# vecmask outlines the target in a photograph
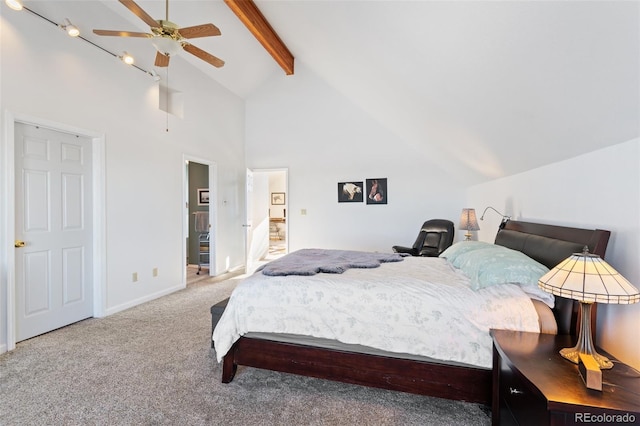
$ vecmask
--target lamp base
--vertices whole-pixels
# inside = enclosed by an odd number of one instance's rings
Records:
[[[566,359],[576,364],[579,364],[580,354],[584,354],[588,352],[576,346],[572,348],[564,348],[559,351],[560,355]],[[598,365],[600,369],[610,369],[613,367],[613,363],[606,357],[597,353],[594,349],[590,354]]]
[[[579,363],[580,354],[591,355],[598,365],[600,369],[610,369],[613,367],[613,363],[606,357],[597,353],[593,344],[591,329],[591,309],[592,303],[580,301],[581,315],[580,327],[578,340],[575,346],[571,348],[565,348],[560,350],[560,355],[566,359],[578,365]]]
[[[472,236],[472,234],[470,233],[466,233],[465,236],[465,241],[470,241]]]

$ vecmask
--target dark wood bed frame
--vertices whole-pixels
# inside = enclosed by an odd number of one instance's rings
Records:
[[[450,364],[443,362],[428,362],[349,352],[253,338],[241,337],[224,357],[222,379],[223,384],[231,382],[239,365],[259,368],[367,386],[491,405],[492,373],[490,369]],[[585,245],[594,253],[604,258],[610,232],[603,230],[592,230],[514,221],[506,221],[500,225],[495,243],[521,251],[550,268],[556,265],[574,252],[581,252]],[[554,312],[558,325],[559,333],[575,335],[575,327],[579,318],[578,302],[557,297]]]

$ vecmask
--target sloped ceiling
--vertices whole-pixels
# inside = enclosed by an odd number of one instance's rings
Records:
[[[388,1],[259,0],[255,2],[299,63],[309,69],[396,134],[431,158],[436,158],[461,181],[470,184],[523,171],[636,138],[640,127],[640,3],[633,1],[469,1]],[[254,91],[283,71],[221,0],[170,0],[170,20],[183,27],[210,22],[221,28],[222,36],[193,40],[195,45],[227,61],[225,67],[219,70],[188,54],[171,59],[187,61],[244,99],[249,99]],[[27,5],[59,23],[68,17],[86,37],[116,52],[127,50],[137,56],[137,64],[146,69],[153,69],[154,51],[147,40],[98,37],[90,33],[93,28],[147,31],[148,27],[121,4],[113,1],[25,1]],[[165,1],[137,1],[155,19],[165,18]]]

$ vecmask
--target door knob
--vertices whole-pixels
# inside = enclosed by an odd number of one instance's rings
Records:
[[[25,247],[26,243],[25,242],[20,240],[16,240],[15,243],[15,247],[18,248]]]

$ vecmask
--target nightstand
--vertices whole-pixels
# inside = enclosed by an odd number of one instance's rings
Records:
[[[493,344],[493,380],[492,425],[529,425],[640,424],[640,373],[610,357],[614,364],[613,369],[602,371],[603,392],[587,389],[579,374],[578,366],[561,357],[557,352],[562,348],[575,345],[570,336],[532,333],[501,330],[492,330]]]

